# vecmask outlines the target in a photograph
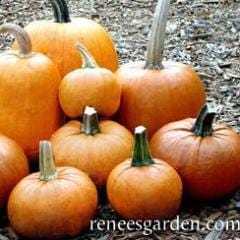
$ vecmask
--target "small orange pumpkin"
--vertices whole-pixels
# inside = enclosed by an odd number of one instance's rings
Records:
[[[150,144],[152,152],[154,157],[162,158],[176,169],[182,178],[186,193],[195,198],[206,200],[222,197],[236,190],[240,185],[240,136],[231,129],[222,125],[212,123],[216,112],[216,107],[209,105],[205,105],[199,115],[197,119],[190,118],[168,124],[155,133],[152,138]]]
[[[37,53],[31,52],[31,42],[28,35],[25,30],[14,24],[5,24],[0,27],[0,32],[8,32],[13,34],[19,43],[20,47],[20,51],[16,50],[11,50],[4,53],[0,54],[0,132],[9,137],[17,141],[24,150],[28,157],[33,158],[38,155],[38,142],[42,139],[48,139],[51,135],[60,125],[62,121],[62,115],[58,100],[58,86],[61,80],[59,73],[54,63],[44,55]]]
[[[2,209],[5,205],[7,202],[7,200],[11,191],[14,187],[21,179],[27,175],[29,171],[28,162],[26,157],[23,151],[18,144],[14,141],[5,136],[1,135],[0,136],[0,209]]]
[[[32,22],[25,27],[26,30],[30,36],[32,41],[34,51],[43,53],[53,60],[58,67],[62,78],[68,73],[78,68],[81,64],[81,56],[76,51],[74,44],[77,42],[82,42],[92,54],[96,60],[99,66],[110,69],[111,71],[115,71],[118,67],[118,59],[116,51],[112,41],[109,35],[103,27],[97,23],[91,20],[83,18],[76,18],[71,20],[69,14],[67,5],[65,0],[49,0],[53,8],[55,21],[44,20]]]
[[[79,234],[89,225],[91,219],[95,213],[97,205],[97,191],[95,186],[87,175],[77,169],[70,167],[55,168],[51,148],[50,142],[44,141],[40,141],[40,172],[34,173],[26,177],[19,182],[10,195],[8,205],[8,216],[12,227],[16,233],[25,238],[38,239],[68,239]]]
[[[193,69],[186,65],[170,61],[162,62],[163,56],[164,40],[168,9],[170,4],[170,0],[159,0],[155,13],[152,27],[150,40],[147,49],[147,57],[146,62],[139,62],[129,63],[121,67],[117,72],[117,76],[122,85],[122,94],[121,103],[118,115],[118,121],[132,131],[136,125],[143,125],[148,129],[149,137],[162,126],[167,123],[189,117],[195,117],[198,113],[205,100],[205,92],[204,87],[199,77]]]
[[[135,129],[135,143],[132,158],[125,161],[114,168],[107,181],[107,196],[113,208],[123,217],[127,219],[139,220],[167,219],[174,216],[179,208],[181,202],[182,190],[182,183],[180,178],[176,171],[169,165],[165,162],[158,159],[153,159],[151,155],[148,143],[146,131],[144,127],[140,126]]]
[[[82,44],[78,43],[76,46],[82,56],[83,62],[82,68],[73,71],[67,74],[62,81],[59,88],[59,96],[60,104],[63,110],[68,117],[75,118],[81,116],[84,110],[85,106],[92,106],[98,111],[99,115],[103,116],[108,117],[112,115],[118,110],[120,103],[120,96],[121,92],[120,83],[114,74],[110,70],[103,68],[98,67],[95,61],[88,51]]]
[[[133,138],[130,132],[118,123],[108,120],[103,120],[98,123],[98,120],[96,112],[94,108],[86,107],[83,117],[83,123],[76,121],[71,121],[67,123],[54,133],[50,140],[52,142],[55,159],[57,166],[73,166],[89,174],[92,179],[99,188],[103,187],[105,185],[108,175],[115,166],[127,158],[130,157],[132,148]]]

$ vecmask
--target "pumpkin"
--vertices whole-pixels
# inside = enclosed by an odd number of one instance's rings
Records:
[[[140,126],[135,129],[135,140],[132,158],[125,161],[114,168],[112,172],[111,172],[107,181],[107,194],[109,201],[116,212],[126,219],[139,220],[167,219],[173,217],[178,210],[181,202],[182,190],[182,184],[181,179],[175,170],[165,162],[159,159],[153,159],[149,147],[147,137],[146,128]]]
[[[70,239],[67,237],[72,237],[77,235],[85,229],[89,224],[91,219],[95,213],[97,205],[97,191],[95,186],[87,175],[77,169],[70,167],[55,168],[50,142],[46,141],[40,141],[40,156],[39,160],[40,172],[33,173],[21,180],[13,190],[9,198],[8,207],[8,216],[12,227],[16,233],[25,238],[38,239]]]
[[[216,106],[209,105],[205,105],[202,109],[197,119],[190,118],[170,123],[162,128],[153,135],[150,144],[152,151],[154,157],[158,157],[163,159],[174,167],[178,172],[182,178],[186,193],[194,198],[206,200],[216,199],[224,196],[232,192],[240,186],[240,179],[239,175],[240,169],[240,136],[231,129],[225,126],[218,124],[213,124],[213,120],[217,110]]]
[[[24,177],[28,174],[29,170],[28,163],[27,159],[23,151],[19,145],[16,142],[9,138],[3,135],[0,135],[0,190],[0,210],[4,207],[7,202],[7,200],[11,191],[16,184]]]
[[[205,92],[204,87],[199,77],[191,67],[183,64],[171,61],[162,61],[163,57],[164,39],[167,16],[168,9],[170,4],[170,0],[159,0],[155,13],[150,38],[147,49],[147,57],[145,62],[136,62],[124,64],[117,72],[117,76],[122,85],[122,95],[120,108],[117,118],[119,122],[133,132],[134,126],[143,125],[148,129],[149,137],[162,126],[169,122],[179,120],[188,117],[195,117],[198,113],[205,100]]]
[[[100,66],[115,71],[118,67],[118,59],[114,45],[109,35],[103,27],[97,23],[91,20],[83,18],[76,18],[71,20],[69,14],[67,5],[65,0],[50,0],[53,9],[55,21],[43,20],[35,21],[29,24],[25,28],[31,38],[33,46],[33,51],[40,52],[46,55],[54,61],[58,67],[62,78],[68,73],[81,66],[81,56],[76,51],[74,44],[77,42],[82,42],[92,54]]]
[[[60,104],[64,112],[68,117],[75,118],[81,116],[84,110],[85,106],[89,105],[93,107],[97,110],[100,115],[108,117],[114,114],[118,110],[120,103],[120,96],[121,92],[120,83],[117,79],[115,75],[110,70],[103,68],[98,67],[95,61],[88,51],[82,44],[78,43],[76,46],[82,56],[83,62],[82,68],[73,71],[67,74],[62,81],[59,88],[59,96]]]
[[[8,32],[13,34],[19,43],[21,50],[11,50],[0,54],[0,132],[9,137],[17,141],[24,150],[28,157],[33,158],[37,156],[38,152],[38,142],[42,139],[48,139],[51,135],[60,125],[62,121],[62,115],[58,100],[58,86],[61,80],[59,73],[54,63],[44,55],[37,53],[31,51],[31,42],[27,33],[17,25],[11,24],[5,24],[0,27],[0,32]]]
[[[114,167],[131,155],[131,151],[133,140],[133,138],[130,132],[122,126],[113,121],[107,120],[98,121],[97,115],[95,109],[90,107],[86,107],[83,117],[83,123],[73,120],[67,123],[54,133],[50,140],[52,142],[55,159],[57,166],[63,166],[65,165],[75,167],[87,173],[92,179],[96,185],[100,188],[104,187],[109,174]]]

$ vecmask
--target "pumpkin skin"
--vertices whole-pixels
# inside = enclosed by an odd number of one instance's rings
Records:
[[[205,94],[204,87],[200,79],[193,69],[185,65],[174,62],[163,62],[164,69],[160,70],[148,69],[144,69],[144,62],[128,63],[117,71],[117,77],[121,82],[122,91],[120,108],[117,117],[118,121],[132,131],[136,125],[143,125],[147,127],[150,138],[154,132],[167,123],[188,117],[194,117],[198,114],[199,110],[205,101]]]
[[[28,162],[26,157],[23,151],[17,143],[11,139],[3,135],[0,135],[0,210],[4,207],[7,202],[9,195],[11,191],[18,182],[27,175],[29,171]]]
[[[206,136],[201,136],[197,135],[191,130],[193,127],[196,119],[189,118],[177,122],[169,123],[154,134],[150,142],[150,146],[154,157],[162,158],[164,160],[175,168],[182,178],[186,194],[187,194],[194,198],[206,200],[216,199],[227,195],[237,189],[240,184],[240,179],[239,175],[240,169],[240,136],[231,129],[223,125],[213,124],[212,129],[212,135]]]
[[[114,74],[110,70],[103,68],[98,67],[94,60],[87,50],[83,45],[78,43],[78,48],[82,55],[84,60],[82,68],[73,71],[67,74],[62,81],[59,87],[59,96],[60,104],[65,114],[69,117],[74,118],[82,116],[85,106],[91,106],[95,108],[101,116],[109,117],[115,113],[118,110],[120,103],[121,88],[120,83]]]
[[[52,142],[55,159],[57,166],[70,166],[75,167],[87,173],[98,187],[99,188],[104,187],[108,176],[113,168],[122,161],[131,156],[131,153],[133,138],[130,132],[122,126],[115,122],[108,120],[103,120],[99,122],[99,128],[101,132],[95,134],[80,132],[84,124],[78,121],[73,120],[67,123],[54,133],[50,140]]]
[[[149,137],[161,127],[167,123],[189,117],[196,117],[201,107],[205,102],[205,94],[204,87],[199,77],[193,69],[186,65],[170,61],[164,62],[163,59],[165,32],[169,7],[170,5],[170,0],[159,0],[155,11],[150,38],[147,48],[147,56],[145,62],[139,62],[129,63],[120,68],[117,72],[117,76],[122,85],[122,95],[120,109],[117,118],[119,122],[133,132],[135,126],[139,125],[143,125],[148,129]]]
[[[58,86],[61,80],[59,73],[54,63],[44,55],[31,52],[31,43],[24,30],[21,30],[15,25],[8,24],[0,26],[0,31],[5,31],[12,32],[16,35],[16,28],[21,32],[20,38],[28,39],[26,44],[24,41],[22,48],[25,48],[25,44],[29,45],[29,49],[27,53],[22,53],[15,50],[8,51],[0,55],[0,132],[18,142],[24,150],[26,154],[29,158],[33,158],[37,156],[38,152],[38,142],[42,139],[48,139],[55,130],[61,125],[62,119],[62,115],[58,100]]]
[[[140,152],[140,150],[144,147],[140,146],[137,151],[139,151],[137,159],[137,165],[133,166],[134,158],[127,160],[115,167],[109,176],[107,182],[107,195],[110,203],[117,213],[126,219],[140,220],[169,219],[175,215],[179,208],[181,202],[182,190],[182,184],[181,179],[174,169],[163,161],[159,159],[153,159],[149,156],[152,162],[148,162],[149,158],[147,160],[141,159],[141,154],[144,154],[144,151]],[[142,141],[146,145],[146,139]],[[136,137],[135,139],[135,145],[136,143]]]
[[[55,62],[54,63],[58,66],[62,78],[68,73],[74,70],[80,66],[82,62],[81,57],[76,51],[74,46],[76,42],[82,42],[92,54],[96,60],[99,66],[110,69],[111,71],[115,71],[118,67],[118,59],[112,40],[106,31],[102,26],[91,20],[83,18],[70,19],[68,15],[68,20],[60,22],[60,19],[55,19],[55,22],[47,20],[35,21],[27,25],[25,28],[31,38],[34,51],[43,53]],[[65,14],[66,9],[62,9],[59,14],[61,15]],[[62,0],[59,2],[66,2]]]
[[[40,179],[41,175],[39,172],[33,173],[21,180],[11,193],[8,204],[8,216],[12,227],[16,233],[25,238],[38,239],[66,239],[77,235],[85,229],[89,225],[90,219],[94,216],[97,205],[97,194],[96,187],[87,175],[77,169],[69,167],[56,168],[57,174],[54,179],[42,180]]]

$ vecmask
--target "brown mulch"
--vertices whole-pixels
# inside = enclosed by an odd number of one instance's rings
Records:
[[[202,78],[207,89],[208,101],[213,101],[223,106],[217,120],[218,121],[232,127],[240,133],[240,4],[240,0],[172,0],[167,31],[165,54],[166,59],[174,60],[192,65]],[[157,0],[113,0],[84,0],[80,1],[72,0],[69,4],[72,16],[79,16],[93,19],[107,28],[115,41],[121,64],[130,61],[144,59],[149,30],[151,25],[152,16]],[[240,240],[240,231],[209,231],[202,229],[198,231],[170,231],[158,232],[146,237],[141,232],[99,231],[90,231],[75,239],[97,239],[101,240],[116,239],[157,239],[190,239],[194,240],[203,239],[207,240],[222,239],[229,239]],[[189,200],[184,203],[179,219],[195,219],[200,221],[203,226],[209,220],[234,220],[240,219],[240,192],[237,193],[217,203],[199,203]],[[43,0],[0,0],[0,23],[7,22],[14,22],[23,26],[34,20],[46,18],[52,19],[52,14],[48,2]],[[120,219],[108,205],[104,204],[98,208],[97,219]],[[4,216],[0,222],[0,240],[17,239],[13,232],[9,230],[7,220]],[[12,44],[12,36],[7,36],[4,42],[4,36],[0,36],[0,49],[7,49]]]

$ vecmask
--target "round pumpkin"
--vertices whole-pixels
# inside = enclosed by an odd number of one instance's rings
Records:
[[[103,27],[97,23],[89,19],[81,18],[75,18],[71,20],[65,0],[50,0],[53,8],[54,16],[54,21],[46,20],[35,21],[27,25],[25,28],[31,38],[33,46],[33,51],[40,52],[46,55],[54,61],[58,67],[62,78],[68,73],[81,66],[81,57],[76,50],[74,46],[76,42],[82,42],[92,54],[96,60],[99,66],[110,69],[111,71],[115,71],[118,67],[118,59],[114,45],[109,35]]]
[[[87,173],[99,188],[103,187],[105,185],[108,175],[115,166],[127,158],[130,157],[132,148],[133,138],[130,132],[122,126],[113,121],[107,120],[98,121],[96,111],[92,108],[86,107],[83,117],[83,123],[73,120],[67,123],[54,133],[50,140],[52,142],[55,159],[57,166],[73,166]]]
[[[97,205],[97,191],[95,186],[87,175],[77,169],[70,167],[55,168],[51,148],[50,142],[46,141],[40,141],[40,172],[33,173],[20,181],[10,195],[8,205],[8,216],[12,227],[16,233],[25,238],[38,239],[68,239],[79,234],[89,225],[91,219],[95,213]]]
[[[9,138],[3,135],[0,135],[0,210],[4,207],[7,202],[10,192],[19,181],[28,174],[29,170],[28,163],[27,159],[23,151],[19,145],[16,142]]]
[[[204,87],[199,77],[191,67],[183,64],[171,61],[163,61],[163,56],[164,40],[168,9],[170,4],[170,0],[159,0],[155,13],[152,27],[150,40],[147,49],[147,57],[145,62],[135,62],[124,65],[117,71],[117,76],[122,85],[122,92],[121,103],[117,118],[119,122],[133,132],[135,126],[139,125],[143,125],[148,129],[149,137],[161,127],[167,123],[189,117],[196,117],[201,107],[205,101],[205,92]]]
[[[59,88],[59,96],[60,104],[64,112],[68,117],[75,118],[81,116],[84,110],[85,106],[92,106],[98,111],[99,115],[103,116],[108,117],[112,115],[118,110],[120,103],[120,98],[121,92],[120,83],[114,74],[110,70],[103,68],[98,67],[95,61],[88,51],[82,44],[78,43],[76,46],[82,56],[83,62],[82,68],[73,71],[67,74],[62,81]]]
[[[33,158],[37,156],[38,152],[38,142],[42,139],[48,139],[51,135],[60,125],[62,121],[62,115],[58,100],[58,86],[61,80],[59,73],[54,63],[44,55],[37,53],[31,51],[31,42],[27,33],[17,25],[9,24],[5,24],[0,27],[0,32],[7,32],[12,33],[20,44],[20,50],[11,50],[0,54],[0,132],[9,137],[17,141],[24,150],[28,157]]]
[[[218,124],[213,124],[214,115],[216,114],[216,107],[209,105],[205,105],[202,110],[197,119],[190,118],[168,124],[155,133],[152,138],[150,144],[152,152],[154,157],[162,158],[176,169],[182,178],[186,193],[192,197],[205,200],[210,200],[225,196],[237,189],[240,185],[240,136],[231,129],[225,126]]]
[[[159,159],[153,159],[149,149],[146,131],[144,127],[140,126],[135,129],[135,140],[132,158],[125,161],[114,168],[112,172],[111,172],[107,181],[107,194],[109,201],[116,212],[126,219],[140,220],[169,219],[175,215],[179,208],[181,202],[182,192],[182,183],[180,178],[176,171],[169,165],[165,162]]]

